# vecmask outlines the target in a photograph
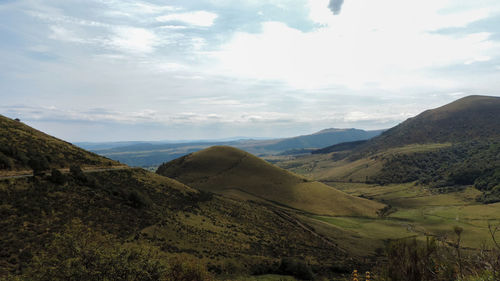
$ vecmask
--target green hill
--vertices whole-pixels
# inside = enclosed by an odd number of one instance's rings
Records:
[[[164,164],[158,168],[157,173],[173,178],[185,184],[199,189],[245,199],[272,201],[279,204],[317,214],[351,216],[349,215],[375,216],[377,210],[383,208],[382,204],[351,196],[319,182],[311,181],[272,165],[261,159],[239,149],[223,146],[215,146],[183,157]]]
[[[118,170],[92,170],[59,174],[18,177],[3,177],[0,182],[0,279],[8,275],[25,275],[23,280],[39,280],[43,274],[45,280],[67,280],[71,274],[77,280],[93,280],[85,274],[98,274],[100,278],[115,278],[115,271],[97,272],[95,268],[109,268],[116,270],[125,263],[125,269],[119,272],[129,276],[132,272],[132,265],[146,272],[176,257],[193,264],[188,264],[176,270],[197,270],[204,267],[215,274],[239,274],[294,273],[279,271],[280,259],[295,258],[309,263],[302,272],[309,273],[312,266],[317,273],[331,267],[340,268],[346,259],[344,252],[333,242],[317,233],[306,224],[300,223],[294,214],[269,204],[235,200],[196,190],[175,180],[140,169],[122,168]],[[24,152],[27,158],[46,157],[49,164],[55,168],[75,164],[105,165],[113,162],[77,148],[63,141],[51,137],[13,120],[2,118],[2,140],[10,138],[9,149]],[[8,156],[13,163],[12,169],[28,169],[16,154]],[[124,257],[115,250],[125,253],[136,253]],[[119,280],[136,280],[124,277]]]
[[[472,184],[484,194],[479,200],[486,202],[500,202],[500,97],[469,96],[435,109],[426,111],[388,130],[381,135],[365,142],[345,143],[319,150],[314,155],[285,161],[277,165],[322,181],[347,181],[383,184],[415,182],[443,191],[453,191]]]
[[[35,168],[47,169],[54,168],[67,168],[71,165],[90,166],[98,166],[103,167],[115,165],[119,165],[119,163],[90,152],[84,150],[62,140],[55,138],[28,126],[19,121],[13,120],[0,115],[0,171],[32,170]]]
[[[476,139],[500,138],[500,97],[478,96],[468,96],[438,108],[426,111],[414,117],[407,120],[365,143],[358,151],[367,152],[379,151],[384,149],[412,144],[437,143],[444,143],[449,142],[454,143],[468,141]]]

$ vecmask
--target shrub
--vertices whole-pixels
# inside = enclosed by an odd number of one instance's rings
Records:
[[[33,174],[36,176],[44,175],[46,171],[48,171],[50,169],[49,164],[46,158],[42,156],[35,155],[29,160],[28,164],[33,170]]]
[[[11,169],[13,165],[12,160],[4,154],[1,151],[0,154],[0,169]]]
[[[86,177],[80,166],[76,165],[71,165],[70,168],[70,173],[73,178],[78,181],[82,182],[86,182]]]
[[[149,206],[151,204],[151,200],[145,195],[135,190],[134,190],[130,192],[128,196],[128,199],[132,207],[136,208],[140,208]]]
[[[312,280],[314,277],[311,267],[303,261],[295,258],[282,258],[281,261],[279,269],[281,274],[287,275],[291,275],[300,279],[305,280]]]
[[[63,280],[109,280],[126,281],[130,280],[147,281],[159,280],[164,281],[205,281],[212,280],[211,276],[203,267],[188,259],[175,259],[169,264],[166,259],[160,257],[156,249],[136,246],[126,246],[120,243],[113,235],[103,234],[84,226],[80,220],[75,218],[62,234],[56,234],[54,239],[46,249],[35,255],[32,262],[22,276],[13,277],[8,280],[34,280],[47,281],[52,280],[56,281]]]
[[[66,179],[64,175],[57,169],[53,168],[51,171],[51,175],[49,178],[50,181],[56,184],[64,184]]]
[[[389,244],[387,248],[387,255],[388,261],[382,274],[385,280],[389,280],[393,281],[400,280],[414,281],[439,280],[455,280],[455,264],[449,251],[445,248],[440,248],[434,238],[428,238],[425,245],[419,244],[414,237],[413,239],[395,241]]]
[[[202,266],[189,257],[177,257],[169,261],[169,269],[166,274],[166,280],[173,281],[204,281],[213,280],[211,274]]]

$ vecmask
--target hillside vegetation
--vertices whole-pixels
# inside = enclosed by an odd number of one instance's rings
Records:
[[[248,153],[232,147],[216,146],[186,156],[164,164],[158,168],[157,173],[177,180],[185,184],[199,189],[245,199],[270,201],[282,205],[312,213],[330,215],[342,215],[349,216],[353,215],[370,216],[376,215],[377,210],[383,208],[382,204],[351,196],[318,182],[308,180],[272,165]]]
[[[386,131],[379,136],[372,139],[357,149],[357,154],[384,150],[389,148],[413,144],[438,143],[443,143],[448,142],[455,143],[474,140],[495,139],[500,138],[500,97],[478,96],[468,96],[438,108],[426,111]]]
[[[175,180],[140,169],[123,168],[119,170],[81,170],[78,165],[105,165],[114,162],[85,151],[16,122],[5,118],[2,124],[3,144],[7,135],[16,141],[7,146],[14,151],[25,151],[27,159],[44,156],[51,167],[72,166],[68,174],[53,168],[51,174],[38,174],[21,178],[5,177],[0,181],[0,278],[8,276],[8,280],[91,280],[95,278],[111,280],[134,280],[137,275],[143,280],[211,280],[210,275],[279,273],[312,278],[313,273],[330,274],[332,267],[342,271],[347,265],[347,256],[341,248],[306,225],[300,223],[293,213],[271,205],[257,202],[239,201],[196,190]],[[27,169],[23,162],[14,157],[8,157],[13,163],[12,169]]]
[[[311,156],[275,159],[276,164],[297,173],[325,182],[361,182],[383,184],[416,182],[440,192],[461,190],[466,186],[472,185],[484,193],[478,200],[487,203],[498,202],[500,198],[500,153],[499,149],[500,127],[500,97],[470,96],[432,110],[426,111],[388,130],[381,135],[365,142],[355,142],[339,144],[315,151]]]
[[[420,184],[434,188],[446,189],[448,187],[473,185],[478,189],[484,192],[484,196],[480,198],[483,202],[496,202],[500,201],[500,141],[482,142],[462,142],[448,147],[433,151],[407,154],[397,154],[388,156],[383,158],[384,164],[380,172],[367,180],[376,184],[403,183],[416,181]]]
[[[84,226],[100,233],[112,235],[118,242],[156,251],[167,258],[182,254],[189,256],[215,274],[257,274],[277,272],[280,258],[285,257],[307,258],[311,264],[324,268],[343,259],[342,251],[334,245],[312,231],[297,225],[290,215],[275,207],[249,202],[236,201],[196,191],[176,181],[141,170],[121,170],[104,172],[88,173],[83,177],[70,174],[65,176],[63,181],[54,182],[52,178],[14,179],[0,181],[0,229],[0,276],[10,273],[19,274],[29,268],[33,257],[38,255],[76,219],[80,220]]]
[[[119,163],[90,152],[86,151],[71,144],[48,135],[32,128],[19,121],[13,120],[0,115],[0,172],[3,170],[25,170],[59,168],[67,168],[72,165],[91,166],[107,166],[118,165]]]

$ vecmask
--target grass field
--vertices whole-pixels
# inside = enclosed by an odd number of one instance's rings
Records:
[[[463,191],[445,194],[434,194],[425,188],[411,184],[382,186],[354,183],[329,183],[337,188],[353,195],[361,196],[385,203],[393,207],[391,211],[385,218],[378,218],[315,216],[309,216],[306,220],[314,225],[316,229],[344,244],[346,250],[363,255],[370,255],[379,247],[384,246],[381,241],[415,236],[422,240],[427,236],[438,236],[448,241],[454,241],[453,226],[461,226],[464,230],[462,237],[463,247],[477,248],[492,246],[491,238],[487,227],[489,222],[494,223],[500,223],[500,203],[485,205],[474,200],[481,192],[471,187],[467,188]],[[352,235],[347,238],[341,238],[342,231],[346,231]],[[334,230],[320,224],[328,224],[338,230]]]

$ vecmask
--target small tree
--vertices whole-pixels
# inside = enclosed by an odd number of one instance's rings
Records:
[[[51,175],[49,179],[51,181],[54,183],[59,184],[64,184],[66,180],[64,175],[57,169],[53,168],[51,172]]]
[[[39,156],[35,155],[29,160],[28,164],[33,170],[33,175],[36,176],[41,176],[43,175],[50,169],[49,164],[47,160],[44,156]]]
[[[70,168],[70,173],[73,178],[77,180],[82,182],[86,182],[86,177],[84,173],[79,165],[71,165]]]
[[[13,165],[12,160],[4,154],[1,151],[0,154],[0,169],[11,169]]]

